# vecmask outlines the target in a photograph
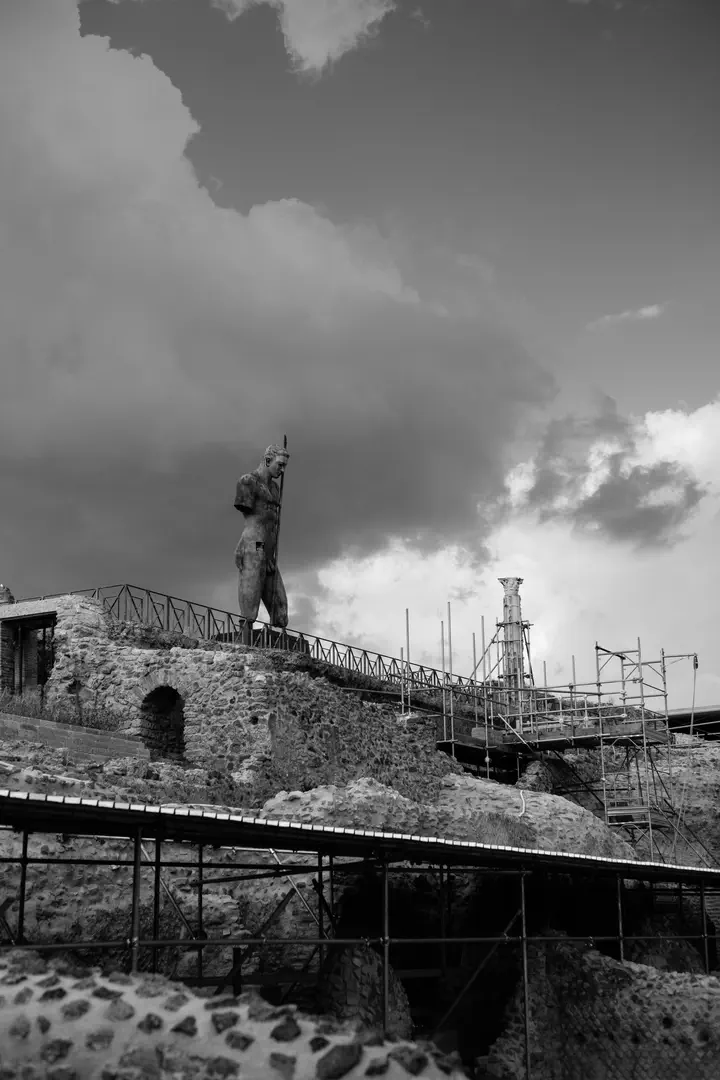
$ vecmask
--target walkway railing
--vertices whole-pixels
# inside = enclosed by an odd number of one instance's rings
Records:
[[[451,701],[473,707],[479,723],[495,728],[528,734],[555,729],[569,729],[574,738],[576,726],[610,724],[636,718],[621,704],[609,704],[593,685],[564,687],[527,687],[520,692],[504,686],[501,680],[475,681],[471,678],[416,664],[354,646],[288,629],[282,630],[257,621],[248,629],[245,619],[238,614],[127,584],[57,593],[25,600],[46,600],[65,595],[85,596],[100,601],[108,612],[118,620],[210,641],[276,649],[299,653],[392,686],[403,686],[406,693],[443,692],[443,703],[438,697],[438,707],[450,712],[448,732],[454,739]]]
[[[109,613],[119,620],[211,641],[250,645],[260,648],[274,648],[306,654],[315,659],[394,685],[410,683],[412,689],[441,690],[451,687],[456,691],[472,692],[474,681],[470,678],[453,674],[452,679],[448,674],[433,668],[404,661],[358,647],[287,629],[281,630],[256,621],[248,633],[245,619],[240,615],[135,586],[125,584],[80,590],[24,599],[30,600],[51,599],[64,595],[84,596],[100,601]]]

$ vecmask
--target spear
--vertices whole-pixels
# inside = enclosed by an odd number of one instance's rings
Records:
[[[273,585],[271,605],[271,609],[269,613],[270,624],[274,626],[273,619],[276,599],[277,587],[277,577],[279,570],[279,545],[280,523],[285,474],[283,473],[280,480],[280,489],[278,511],[276,533],[275,560],[275,570],[273,576]],[[285,434],[283,438],[283,447],[287,450],[287,435]]]

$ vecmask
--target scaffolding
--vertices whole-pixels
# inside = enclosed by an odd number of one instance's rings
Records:
[[[571,680],[567,684],[547,685],[547,664],[543,664],[543,685],[536,685],[530,646],[531,623],[523,618],[519,590],[523,578],[499,578],[504,589],[503,618],[496,621],[495,632],[487,644],[482,620],[482,652],[479,660],[473,655],[472,691],[475,704],[475,722],[467,725],[458,718],[457,689],[452,671],[446,671],[443,655],[442,746],[464,763],[490,775],[492,762],[515,754],[519,765],[521,758],[540,759],[578,749],[599,749],[599,774],[596,783],[589,783],[575,772],[578,785],[596,799],[595,809],[610,827],[622,829],[629,840],[659,862],[673,856],[679,840],[707,866],[716,862],[684,824],[676,806],[672,767],[673,738],[669,727],[667,663],[690,660],[697,664],[696,653],[668,654],[661,650],[659,660],[644,657],[639,637],[633,649],[615,650],[595,643],[595,681],[577,682],[575,655],[571,661]],[[555,789],[562,794],[572,794],[573,788]],[[463,688],[463,702],[467,706],[467,687]]]
[[[426,1019],[422,1036],[433,1039],[499,951],[516,978],[523,1034],[522,1076],[532,1080],[543,1047],[533,1036],[534,1000],[540,1013],[545,1008],[542,987],[534,999],[528,964],[529,947],[553,948],[559,941],[598,948],[621,962],[635,945],[680,941],[695,944],[708,974],[717,967],[717,937],[705,905],[720,893],[720,870],[501,846],[479,842],[244,816],[224,812],[21,792],[0,789],[0,836],[17,838],[0,858],[7,897],[0,907],[0,954],[28,952],[72,958],[116,951],[129,972],[157,971],[169,953],[186,951],[197,956],[196,975],[185,974],[184,983],[208,989],[225,1004],[228,983],[234,995],[250,985],[281,990],[281,1002],[321,977],[323,955],[358,946],[374,949],[380,961],[382,1030],[391,1033],[390,969],[404,983],[433,979],[436,1000],[449,1002]],[[108,938],[75,937],[72,931],[33,931],[26,911],[35,872],[51,867],[120,870],[130,902],[126,920],[117,916]],[[204,897],[215,886],[260,879],[281,883],[278,902],[261,926],[218,937],[205,930]],[[450,920],[451,874],[494,884],[506,882],[513,915],[503,908],[501,923],[486,913],[485,923],[469,934]],[[421,935],[407,926],[407,911],[390,892],[395,875],[422,875],[438,872],[437,917],[424,922]],[[192,870],[185,936],[167,935],[161,917],[165,875],[174,870]],[[380,884],[360,932],[351,933],[337,901],[336,886],[366,874]],[[644,931],[641,920],[650,905],[667,909],[677,896],[677,910],[693,901],[699,913],[695,929],[681,926],[661,934]],[[546,930],[547,898],[570,879],[573,895],[597,900],[572,904],[563,930]],[[114,845],[108,851],[51,855],[42,840],[60,831],[67,840],[101,839]],[[312,919],[284,935],[278,919],[293,897],[299,898]],[[273,971],[247,971],[253,954],[276,950]],[[470,972],[463,966],[461,948],[479,946]],[[303,898],[294,879],[310,880],[314,897]],[[449,995],[447,978],[456,976]]]

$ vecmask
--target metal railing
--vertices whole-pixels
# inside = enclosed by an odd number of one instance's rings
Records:
[[[301,653],[311,658],[407,691],[438,695],[438,709],[447,710],[447,700],[441,703],[440,694],[451,695],[457,704],[474,709],[477,723],[504,733],[510,740],[569,729],[574,738],[577,728],[627,723],[632,717],[623,704],[607,702],[594,684],[564,687],[527,686],[521,691],[505,686],[500,678],[483,681],[400,659],[348,644],[256,621],[251,626],[238,614],[128,584],[121,584],[25,598],[23,602],[52,599],[66,595],[83,596],[99,601],[116,620],[208,641]]]
[[[249,628],[244,618],[238,614],[127,584],[122,584],[23,598],[23,602],[53,599],[65,595],[83,596],[100,601],[108,612],[118,620],[210,641],[250,645],[257,648],[273,648],[305,654],[314,659],[393,685],[410,684],[412,689],[441,691],[443,687],[470,694],[482,685],[470,678],[411,663],[355,646],[288,629],[279,629],[262,622],[256,622]]]

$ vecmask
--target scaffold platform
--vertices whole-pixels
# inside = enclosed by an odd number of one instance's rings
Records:
[[[583,723],[562,725],[549,723],[546,728],[538,727],[523,732],[492,727],[473,727],[470,733],[456,732],[453,739],[441,739],[437,748],[449,753],[455,746],[455,757],[472,765],[477,760],[484,759],[487,752],[491,754],[535,755],[544,751],[561,751],[577,748],[595,748],[607,745],[642,748],[643,744],[656,747],[668,744],[670,738],[663,720],[635,720],[627,719],[614,724]]]

